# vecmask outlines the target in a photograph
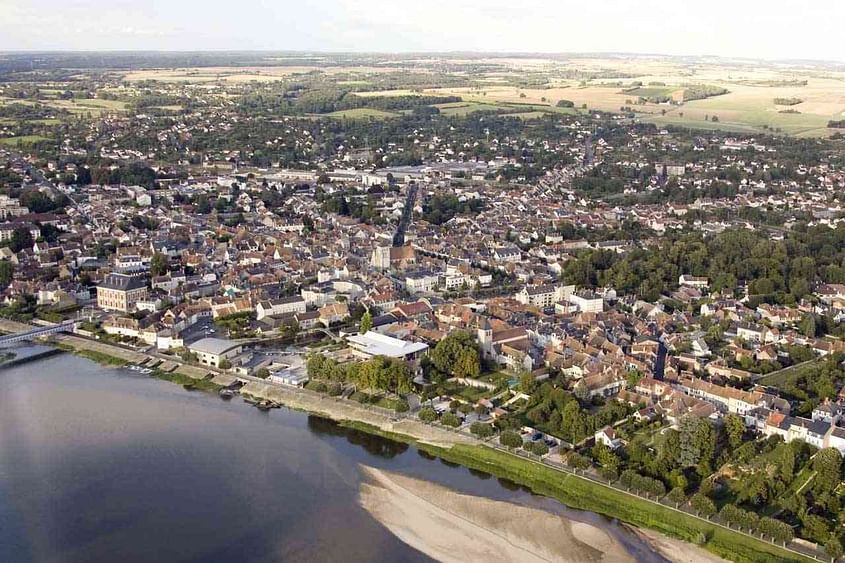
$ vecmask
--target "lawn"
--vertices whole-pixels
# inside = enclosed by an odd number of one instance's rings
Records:
[[[474,403],[483,398],[486,398],[493,395],[494,391],[489,391],[485,389],[465,386],[452,382],[448,382],[443,385],[445,393],[454,397],[463,399],[471,403]]]

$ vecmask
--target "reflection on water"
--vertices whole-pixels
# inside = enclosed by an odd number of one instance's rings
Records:
[[[402,543],[358,505],[361,463],[436,482],[465,493],[539,507],[605,527],[645,561],[654,559],[646,547],[621,527],[594,514],[568,510],[555,501],[533,495],[507,481],[447,463],[406,444],[345,427],[319,417],[282,409],[264,413],[237,400],[225,402],[213,394],[189,393],[178,386],[128,371],[105,368],[67,354],[0,371],[0,562],[59,561],[76,562],[199,561],[429,561],[427,557]]]
[[[343,436],[350,444],[362,447],[368,453],[381,458],[390,459],[406,452],[409,448],[408,444],[358,430],[353,428],[345,427],[332,420],[314,415],[308,415],[308,428],[314,433],[320,435]]]

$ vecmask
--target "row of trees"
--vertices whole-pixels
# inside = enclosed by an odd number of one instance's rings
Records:
[[[399,359],[377,356],[367,361],[357,362],[340,363],[333,359],[325,357],[319,354],[312,354],[307,361],[306,368],[310,379],[347,384],[353,384],[363,389],[368,389],[384,391],[396,394],[406,394],[412,391],[412,373],[407,363]]]

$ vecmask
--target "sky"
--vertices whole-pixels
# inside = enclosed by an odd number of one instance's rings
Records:
[[[564,53],[585,52],[624,52],[776,59],[813,59],[845,61],[845,43],[840,39],[845,18],[845,0],[391,0],[0,0],[0,50],[270,50],[383,52],[442,52],[451,51]]]

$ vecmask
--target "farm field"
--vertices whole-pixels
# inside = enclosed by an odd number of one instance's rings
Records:
[[[324,114],[319,114],[319,117],[341,118],[350,119],[367,119],[371,118],[376,119],[385,119],[397,117],[398,113],[369,108],[356,108],[354,109],[342,110]]]
[[[762,68],[751,66],[687,65],[667,61],[643,60],[597,59],[577,59],[570,62],[512,60],[513,73],[483,76],[472,87],[449,87],[426,89],[425,94],[461,96],[466,102],[481,102],[489,104],[528,103],[553,106],[561,99],[570,100],[579,108],[617,112],[623,107],[630,107],[641,121],[709,130],[718,129],[745,133],[776,132],[799,136],[827,136],[835,132],[827,127],[828,121],[845,118],[845,72],[821,72],[799,69]],[[679,105],[641,103],[639,98],[668,97],[679,101],[685,89],[696,84],[725,88],[729,93],[704,99],[687,101]],[[629,74],[630,78],[577,80],[561,78],[560,74],[574,69],[586,73],[614,72]],[[547,78],[546,87],[529,86],[523,87],[500,83],[507,76],[517,76],[537,73]],[[775,104],[775,99],[797,98],[802,102],[788,106]],[[719,122],[710,121],[715,114]],[[505,59],[490,59],[503,63]]]
[[[368,74],[381,73],[393,70],[376,67],[326,67],[304,66],[268,66],[264,67],[210,67],[166,69],[148,69],[128,72],[123,75],[124,80],[131,82],[154,80],[164,82],[173,82],[196,83],[221,81],[234,83],[263,82],[271,82],[281,80],[292,75],[307,73],[318,70],[327,74],[364,73]]]
[[[51,141],[51,139],[40,135],[24,135],[26,136],[6,137],[0,138],[0,145],[16,147],[20,146],[23,147],[31,145],[43,141]]]

